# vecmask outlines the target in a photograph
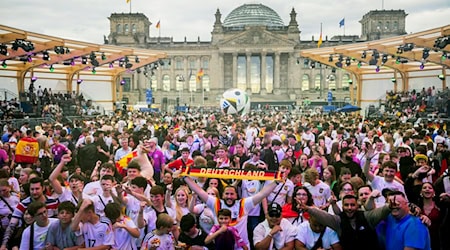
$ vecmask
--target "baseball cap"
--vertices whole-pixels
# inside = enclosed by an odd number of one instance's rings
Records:
[[[282,210],[281,206],[277,203],[273,203],[271,204],[270,205],[270,206],[268,210],[268,213],[269,217],[280,217],[281,215]]]

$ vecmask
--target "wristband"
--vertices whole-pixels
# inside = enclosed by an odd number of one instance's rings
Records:
[[[273,237],[273,236],[270,232],[267,236],[271,237],[272,239]]]

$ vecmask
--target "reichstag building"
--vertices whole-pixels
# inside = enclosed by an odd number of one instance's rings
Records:
[[[167,53],[167,58],[133,72],[129,72],[123,76],[122,86],[117,90],[122,99],[131,103],[146,102],[146,89],[151,89],[154,103],[161,106],[163,110],[176,105],[188,105],[193,107],[206,106],[218,106],[218,101],[223,92],[230,88],[238,88],[244,90],[251,95],[252,102],[257,103],[279,105],[301,104],[305,100],[326,101],[328,92],[331,91],[336,101],[346,100],[349,96],[349,88],[357,87],[349,84],[350,75],[342,70],[323,66],[299,57],[301,49],[316,48],[318,37],[313,37],[308,40],[302,39],[295,9],[291,10],[288,24],[284,24],[279,14],[269,7],[262,4],[244,4],[234,9],[224,19],[218,8],[215,14],[215,20],[212,24],[211,41],[197,41],[175,41],[170,37],[150,36],[149,28],[152,24],[143,13],[113,13],[110,17],[110,34],[105,39],[105,43],[122,46],[147,48]],[[375,10],[367,13],[361,19],[361,35],[323,37],[322,47],[333,46],[372,40],[405,34],[405,19],[407,14],[402,10]]]

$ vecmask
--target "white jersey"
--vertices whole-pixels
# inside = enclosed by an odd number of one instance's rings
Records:
[[[176,217],[176,212],[172,209],[164,206],[165,211],[157,213],[152,207],[147,207],[144,209],[144,213],[143,216],[146,223],[147,229],[146,233],[147,232],[152,232],[155,228],[156,230],[156,221],[158,214],[162,213],[166,213],[171,217],[174,219],[174,226],[177,222]]]
[[[76,207],[80,201],[80,199],[79,199],[74,195],[73,194],[72,190],[68,187],[62,187],[63,191],[59,196],[58,198],[60,202],[67,201],[71,201],[69,202],[73,203]],[[87,199],[90,197],[82,193],[82,199]]]
[[[151,232],[146,235],[142,244],[141,250],[149,250],[153,248],[151,247],[156,247],[156,250],[173,250],[175,249],[174,245],[175,239],[171,233],[162,235],[157,235],[153,233],[155,232]]]
[[[278,233],[274,234],[271,240],[268,250],[279,249],[283,248],[285,244],[294,241],[296,234],[297,230],[288,220],[283,218],[280,223],[280,227],[284,230],[279,231]],[[254,244],[259,243],[267,237],[272,230],[269,225],[267,220],[260,223],[255,227],[253,236],[253,240]]]
[[[37,223],[33,223],[34,230],[33,245],[33,250],[39,250],[44,249],[45,245],[45,241],[47,234],[49,228],[52,223],[59,223],[59,220],[55,218],[49,218],[49,222],[45,227],[41,227],[36,224]],[[20,247],[20,250],[30,250],[30,234],[31,226],[28,226],[24,231],[22,235]]]
[[[112,197],[105,197],[102,195],[95,195],[97,196],[92,196],[88,198],[91,199],[94,205],[95,209],[95,213],[100,216],[100,217],[105,216],[104,210],[107,204],[109,203],[113,203],[114,201]]]
[[[305,221],[307,222],[302,223],[298,228],[296,239],[303,243],[306,247],[306,249],[312,249],[316,242],[319,238],[320,237],[320,233],[316,233],[311,230],[310,226],[309,221]],[[339,243],[339,239],[337,233],[333,230],[326,226],[324,234],[322,238],[322,243],[323,249],[330,249],[333,244]]]
[[[285,205],[286,203],[287,197],[292,197],[294,188],[294,186],[293,182],[289,179],[288,179],[283,183],[279,183],[273,191],[271,192],[267,198],[269,204],[273,202],[277,203],[281,206]],[[273,181],[267,181],[266,180],[265,185],[269,185]]]
[[[262,183],[258,180],[242,180],[242,187],[241,185],[242,193],[242,198],[247,198],[252,196],[259,192],[262,188]],[[261,205],[260,203],[256,205],[254,209],[250,210],[248,214],[250,216],[259,216],[260,214],[260,209]]]
[[[404,186],[395,180],[391,182],[386,182],[384,178],[379,176],[375,176],[371,184],[372,188],[380,191],[381,193],[383,190],[384,189],[389,189],[393,191],[400,191],[404,193],[405,193]],[[377,198],[375,202],[378,204],[384,204],[385,202],[385,198],[382,196],[381,196]]]
[[[112,231],[114,231],[114,244],[113,249],[118,249],[137,250],[136,239],[137,238],[132,237],[130,233],[125,229],[123,228],[116,228]],[[128,217],[124,216],[120,222],[121,223],[125,224],[127,227],[132,228],[137,228],[136,224]]]
[[[321,181],[316,185],[314,186],[308,183],[305,183],[305,185],[308,189],[312,196],[314,203],[315,206],[321,206],[326,204],[328,200],[331,196],[331,191],[329,186]]]
[[[105,217],[100,217],[99,221],[95,225],[88,222],[82,224],[81,229],[84,237],[85,243],[85,248],[100,246],[104,245],[109,246],[113,246],[115,242],[114,241],[114,235],[111,223],[109,219]]]
[[[253,197],[245,198],[239,199],[241,200],[236,200],[232,207],[229,207],[224,201],[213,196],[208,196],[207,204],[209,208],[211,208],[216,214],[220,209],[225,208],[229,209],[231,212],[231,216],[232,222],[231,220],[230,226],[234,226],[239,232],[241,237],[250,249],[247,231],[248,212],[256,206],[253,203]]]
[[[18,197],[14,195],[9,196],[11,197],[0,199],[0,211],[1,225],[3,228],[7,228],[9,224],[10,218],[9,220],[9,215],[11,215],[15,208],[16,208],[20,201],[19,197]]]

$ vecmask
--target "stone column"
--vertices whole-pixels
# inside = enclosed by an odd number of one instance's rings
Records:
[[[274,84],[273,89],[274,89],[273,93],[279,93],[280,83],[280,52],[276,51],[278,52],[275,52],[274,66]]]
[[[246,86],[247,86],[246,91],[249,95],[251,92],[251,54],[252,56],[251,52],[247,52],[246,55]]]
[[[237,88],[237,69],[238,71],[237,63],[237,59],[238,55],[237,53],[233,53],[232,55],[233,59],[233,81],[232,85],[233,83],[233,88]],[[225,87],[224,85],[223,87]]]
[[[260,92],[261,95],[265,95],[267,94],[266,85],[267,66],[266,58],[267,54],[267,52],[266,51],[262,51],[261,54],[261,67]]]
[[[183,76],[185,80],[182,87],[183,91],[185,90],[189,90],[189,86],[190,78],[189,80],[190,74],[190,69],[187,67],[189,66],[188,59],[189,58],[185,57],[183,59],[184,70],[184,74]]]

